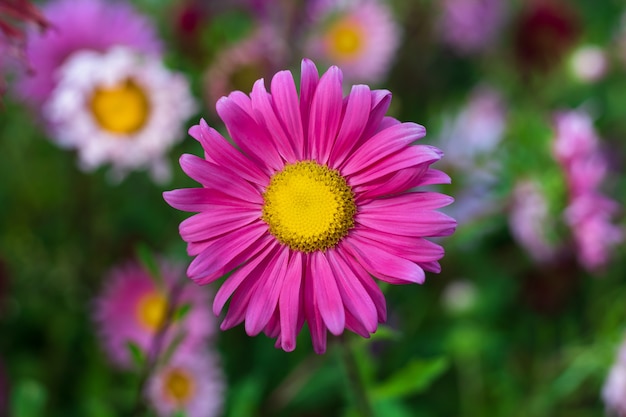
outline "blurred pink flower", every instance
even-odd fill
[[[531,255],[533,259],[539,262],[547,262],[552,260],[556,257],[557,248],[549,241],[546,231],[554,229],[554,219],[550,218],[548,204],[543,194],[535,182],[527,181],[520,181],[515,187],[509,215],[509,225],[513,238]]]
[[[286,45],[268,25],[258,29],[249,37],[223,50],[217,55],[205,74],[203,79],[206,101],[212,111],[216,102],[222,97],[235,90],[250,92],[254,82],[260,78],[270,77],[274,72],[284,64],[287,52]]]
[[[282,71],[273,76],[269,93],[261,79],[256,82],[249,97],[237,91],[217,101],[217,110],[239,151],[203,121],[190,129],[190,134],[202,143],[206,159],[184,154],[180,160],[183,170],[203,187],[164,192],[164,200],[177,209],[198,213],[180,224],[181,237],[188,242],[188,254],[196,256],[186,272],[197,284],[209,284],[239,266],[225,281],[215,297],[214,312],[218,315],[232,295],[229,310],[220,328],[227,329],[245,321],[246,333],[254,336],[262,331],[277,340],[276,345],[288,351],[295,349],[296,337],[306,320],[312,336],[314,350],[320,354],[326,350],[327,330],[338,336],[346,328],[367,338],[386,317],[385,299],[372,277],[394,284],[424,283],[426,271],[439,272],[443,248],[423,237],[450,235],[457,225],[453,219],[435,210],[452,202],[452,197],[432,192],[409,192],[413,187],[448,182],[448,175],[429,167],[443,156],[441,151],[429,145],[410,145],[425,135],[425,127],[384,116],[392,99],[389,92],[356,85],[345,99],[342,92],[342,71],[332,66],[320,79],[314,63],[303,59],[299,98],[291,72]]]
[[[469,54],[479,52],[485,49],[498,39],[498,35],[505,22],[506,12],[506,2],[499,0],[442,0],[438,2],[440,9],[440,15],[438,24],[442,39],[455,50],[462,54]]]
[[[146,396],[149,402],[160,417],[172,417],[176,411],[182,411],[186,417],[216,417],[221,415],[225,394],[225,383],[217,356],[212,352],[202,350],[184,354],[175,354],[168,363],[161,365],[149,379],[146,389]]]
[[[620,348],[615,361],[604,383],[601,395],[608,413],[608,415],[615,415],[618,417],[626,417],[626,340]]]
[[[349,0],[338,2],[322,2],[320,6],[316,8],[316,15],[312,16],[312,28],[306,42],[305,53],[315,60],[326,65],[337,65],[341,67],[347,80],[351,82],[380,82],[386,75],[394,59],[400,40],[400,29],[387,5],[383,2],[378,0]]]
[[[152,355],[151,350],[155,341],[155,335],[160,331],[170,308],[181,308],[188,305],[190,309],[182,319],[168,327],[162,341],[162,348],[166,349],[167,345],[182,337],[176,352],[191,352],[203,347],[208,338],[214,334],[216,327],[215,320],[209,309],[210,296],[208,292],[199,290],[184,280],[184,269],[177,265],[162,261],[159,266],[164,283],[164,288],[159,288],[146,270],[136,262],[128,262],[112,269],[104,279],[104,287],[95,302],[94,316],[102,342],[112,361],[123,368],[131,367],[132,361],[128,344],[133,343],[148,356]]]
[[[555,137],[553,145],[553,152],[556,159],[561,165],[568,185],[569,195],[569,203],[564,215],[565,221],[571,229],[577,249],[579,262],[588,270],[595,271],[607,264],[610,258],[611,249],[623,240],[623,232],[621,228],[612,224],[610,219],[620,210],[617,203],[600,194],[598,189],[603,181],[607,171],[607,162],[599,147],[599,141],[590,116],[579,109],[558,113],[555,118]]]
[[[89,50],[103,52],[112,46],[119,45],[127,46],[141,53],[160,54],[162,47],[152,23],[145,17],[137,13],[131,5],[120,1],[92,0],[53,0],[41,8],[43,12],[49,20],[54,29],[47,31],[45,35],[40,37],[32,37],[26,48],[27,58],[36,72],[30,77],[23,77],[18,84],[18,93],[26,101],[40,106],[48,97],[55,85],[57,70],[69,56],[78,51]]]

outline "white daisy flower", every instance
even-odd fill
[[[184,137],[183,124],[194,113],[196,106],[185,77],[169,71],[158,58],[140,54],[126,47],[114,47],[103,53],[90,50],[79,51],[70,56],[59,70],[57,85],[44,107],[44,115],[50,123],[54,139],[60,146],[78,150],[80,168],[90,171],[104,164],[111,164],[113,177],[120,180],[131,170],[148,168],[155,181],[165,181],[169,176],[169,167],[164,158],[165,152]]]

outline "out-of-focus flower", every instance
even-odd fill
[[[187,354],[175,354],[167,364],[163,364],[151,377],[147,384],[146,397],[160,417],[172,417],[176,411],[182,411],[188,417],[216,417],[220,415],[224,400],[225,385],[218,359],[214,353],[207,351],[198,351]]]
[[[624,342],[620,348],[615,362],[613,365],[603,386],[601,395],[608,412],[619,417],[626,417],[626,342]]]
[[[204,88],[206,100],[209,108],[213,109],[214,104],[222,97],[235,90],[250,92],[255,81],[260,78],[270,77],[279,68],[283,65],[286,57],[286,46],[270,27],[261,27],[248,38],[220,52],[206,72],[204,78]]]
[[[555,137],[553,147],[553,152],[556,159],[562,166],[568,186],[569,194],[569,204],[564,214],[564,219],[571,229],[577,247],[579,262],[590,271],[598,270],[607,264],[610,258],[611,249],[623,240],[623,230],[611,223],[611,217],[617,213],[619,206],[615,202],[600,194],[598,188],[604,180],[607,170],[607,163],[599,148],[599,142],[590,116],[582,111],[568,111],[558,113],[555,118]]]
[[[573,74],[577,79],[583,82],[590,83],[596,82],[604,77],[608,68],[608,59],[604,50],[597,46],[588,45],[580,47],[574,51],[570,58],[570,67]]]
[[[450,282],[445,288],[442,294],[442,302],[443,306],[449,313],[456,314],[463,314],[469,312],[475,307],[478,295],[476,286],[473,282],[463,279]]]
[[[498,172],[500,168],[499,158],[493,156],[497,151],[505,130],[507,121],[506,108],[502,98],[498,91],[490,87],[480,86],[473,90],[465,107],[456,115],[445,120],[440,137],[441,147],[445,150],[447,157],[445,161],[445,165],[461,174],[459,178],[461,190],[456,197],[458,203],[447,208],[446,212],[456,218],[461,225],[491,212],[499,208],[493,196],[493,188],[498,180]]]
[[[557,247],[548,239],[547,232],[555,228],[554,219],[550,216],[548,204],[544,195],[539,188],[536,183],[528,180],[518,182],[513,192],[509,216],[509,225],[513,238],[531,255],[534,260],[543,263],[554,260],[557,254]]]
[[[342,92],[342,72],[333,66],[320,79],[314,63],[303,60],[299,98],[291,72],[280,71],[271,80],[271,93],[267,91],[262,79],[255,83],[250,97],[236,91],[218,101],[217,110],[239,151],[203,121],[190,129],[190,134],[202,143],[206,159],[184,154],[180,160],[183,170],[203,187],[164,192],[165,201],[177,209],[200,213],[184,221],[180,227],[181,236],[188,244],[188,254],[196,256],[186,272],[197,284],[209,284],[240,265],[225,281],[216,295],[213,311],[218,315],[228,299],[233,296],[221,329],[230,328],[244,321],[247,333],[254,336],[262,331],[277,340],[276,345],[288,351],[295,349],[296,337],[306,320],[310,330],[315,351],[320,353],[326,350],[327,330],[338,336],[346,328],[367,338],[386,317],[385,298],[371,276],[393,284],[423,283],[426,271],[439,272],[443,248],[423,237],[450,235],[457,225],[453,219],[435,210],[451,203],[453,198],[439,193],[408,191],[418,186],[447,183],[448,175],[429,167],[442,157],[441,150],[430,146],[410,144],[426,135],[424,127],[385,116],[392,94],[362,85],[353,86],[350,94],[344,98]]]
[[[305,49],[308,56],[326,65],[337,65],[341,67],[347,80],[351,82],[367,82],[372,83],[381,81],[386,75],[394,59],[395,53],[399,44],[400,30],[391,12],[385,4],[377,0],[350,0],[338,2],[329,2],[323,3],[325,7],[316,7],[316,16],[312,16],[312,30],[308,37]]]
[[[45,118],[50,122],[54,140],[61,146],[78,150],[81,169],[92,170],[104,164],[111,164],[116,177],[121,178],[130,170],[148,167],[156,181],[168,179],[170,169],[164,159],[164,153],[174,144],[182,140],[184,122],[194,113],[195,105],[187,81],[182,74],[175,74],[166,69],[157,57],[140,55],[124,47],[115,47],[104,53],[85,51],[74,53],[58,71],[58,84],[43,107]]]
[[[572,3],[561,0],[533,0],[526,2],[525,8],[520,15],[515,34],[515,50],[520,67],[522,71],[538,70],[546,71],[559,64],[568,51],[574,46],[581,32],[579,20],[576,12],[572,7]]]
[[[47,31],[44,36],[31,38],[26,48],[27,58],[36,72],[31,76],[22,78],[18,84],[18,92],[25,101],[38,105],[43,103],[55,87],[58,68],[75,52],[87,50],[103,52],[116,45],[127,46],[139,52],[149,54],[160,54],[161,43],[151,22],[145,17],[140,15],[128,4],[120,1],[92,0],[54,0],[43,6],[42,10],[55,29]]]
[[[482,51],[488,47],[497,39],[506,17],[506,2],[499,0],[443,0],[438,2],[440,13],[438,28],[441,38],[456,51],[462,54],[470,54]]]
[[[172,342],[181,340],[176,351],[184,355],[200,349],[216,329],[215,319],[208,308],[209,294],[187,283],[184,278],[184,269],[171,263],[161,262],[160,271],[163,282],[163,288],[159,288],[155,281],[143,267],[134,262],[129,262],[112,269],[105,279],[105,286],[95,302],[94,316],[104,346],[112,361],[123,368],[133,365],[128,343],[133,343],[149,357],[156,341],[155,337],[165,323],[169,311],[189,307],[188,313],[170,325],[162,336],[161,346],[164,350]]]

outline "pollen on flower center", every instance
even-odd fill
[[[151,293],[143,296],[139,301],[136,312],[139,323],[147,329],[153,331],[158,330],[164,320],[167,308],[167,300],[163,295],[156,293]]]
[[[264,204],[261,217],[269,226],[269,232],[284,244],[295,250],[306,252],[325,250],[334,246],[343,238],[354,225],[354,217],[356,210],[353,191],[338,171],[312,161],[302,161],[287,166],[273,176],[264,194]]]
[[[176,369],[169,370],[165,376],[163,387],[165,397],[168,398],[178,404],[185,404],[193,394],[194,386],[194,382],[191,376],[186,371],[174,368]]]
[[[350,21],[339,21],[332,26],[327,35],[331,53],[339,57],[351,56],[356,54],[361,50],[363,39],[363,31],[361,27],[355,23]]]
[[[150,108],[150,104],[145,92],[135,81],[128,79],[112,87],[99,87],[94,90],[89,101],[89,106],[94,118],[103,129],[116,134],[131,134],[140,130],[145,124],[148,118]]]

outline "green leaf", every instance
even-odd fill
[[[11,399],[11,416],[16,417],[36,417],[43,416],[43,411],[47,397],[45,389],[39,382],[33,380],[27,379],[18,382],[13,389]]]
[[[445,357],[438,357],[430,359],[416,359],[412,361],[405,367],[380,384],[372,390],[372,397],[377,400],[396,398],[411,394],[415,394],[423,391],[429,387],[449,366],[449,360]]]
[[[142,367],[145,361],[145,354],[137,344],[131,341],[127,341],[127,347],[131,356],[132,361],[138,368]]]
[[[140,243],[136,248],[136,253],[139,260],[141,264],[145,269],[154,282],[156,286],[162,290],[166,289],[165,288],[164,280],[161,273],[158,263],[155,258],[152,252],[145,243]]]
[[[177,307],[173,314],[172,320],[173,322],[177,322],[181,321],[187,316],[191,309],[192,305],[190,303],[186,303]]]

